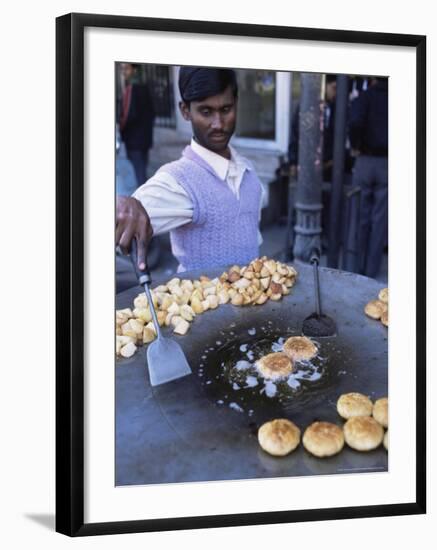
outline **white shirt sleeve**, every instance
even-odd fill
[[[262,209],[264,202],[266,194],[266,192],[263,184],[261,182],[261,193],[259,209],[259,214],[258,219],[259,223],[261,221]],[[263,239],[262,234],[258,226],[257,235],[258,241],[258,245],[259,247],[263,243]]]
[[[170,174],[164,172],[160,172],[149,179],[134,192],[132,196],[141,202],[150,217],[152,227],[155,235],[164,233],[191,222],[193,214],[193,205],[191,200],[184,189]]]

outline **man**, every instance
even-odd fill
[[[141,270],[145,267],[147,245],[152,235],[170,231],[172,251],[179,262],[178,271],[248,262],[259,255],[259,236],[258,227],[262,190],[262,186],[251,164],[230,146],[229,142],[235,130],[238,92],[235,72],[229,69],[214,69],[195,67],[182,67],[179,76],[179,87],[182,100],[179,105],[183,118],[191,123],[193,136],[190,145],[185,148],[180,159],[165,165],[130,197],[117,197],[116,242],[125,254],[129,251],[131,240],[135,238],[138,244],[138,265]]]
[[[119,124],[121,136],[126,148],[127,157],[131,162],[134,168],[137,182],[137,186],[142,185],[146,180],[149,149],[153,146],[153,134],[154,110],[152,98],[148,87],[144,84],[139,84],[137,80],[137,72],[138,68],[136,64],[128,63],[121,63],[121,71],[124,82],[124,86],[120,109]]]
[[[353,183],[361,188],[360,209],[359,248],[360,273],[373,278],[377,276],[380,269],[384,246],[387,240],[388,217],[388,78],[377,78],[372,80],[371,86],[354,101],[351,106],[350,124],[349,131],[352,150],[357,157],[355,163],[353,177]]]

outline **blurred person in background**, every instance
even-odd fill
[[[388,223],[388,78],[378,78],[371,79],[369,88],[361,93],[351,104],[349,126],[349,136],[353,155],[356,157],[353,174],[353,184],[359,186],[361,191],[360,205],[359,246],[359,267],[360,273],[373,278],[377,276],[380,270],[384,247],[387,241]]]
[[[119,125],[120,133],[126,149],[126,153],[134,168],[138,187],[147,180],[147,169],[149,150],[153,144],[153,127],[155,115],[152,97],[149,89],[146,84],[140,84],[138,80],[138,65],[131,63],[121,63],[120,67],[122,79],[122,92],[121,103],[119,111]]]

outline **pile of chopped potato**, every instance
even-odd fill
[[[152,290],[152,297],[160,326],[174,327],[173,332],[180,335],[185,335],[196,315],[201,314],[210,309],[215,309],[222,304],[230,303],[237,306],[251,305],[261,305],[270,299],[276,301],[289,294],[298,274],[293,267],[265,257],[253,260],[249,265],[241,267],[236,264],[219,277],[212,279],[201,275],[198,280],[181,279],[176,277]],[[151,343],[156,336],[151,313],[145,293],[141,293],[134,300],[134,310],[128,308],[116,311],[116,354],[123,357],[131,357],[135,352],[138,345]]]

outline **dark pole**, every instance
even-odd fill
[[[324,92],[324,75],[312,73],[302,73],[301,78],[302,92],[300,105],[299,126],[298,171],[296,194],[296,218],[294,247],[293,251],[295,258],[309,263],[311,252],[314,247],[320,250],[321,216],[322,204],[321,199],[323,150],[322,149],[323,127],[323,106],[322,99]]]
[[[348,95],[348,79],[347,75],[337,75],[337,90],[336,94],[334,136],[332,181],[330,205],[329,243],[327,263],[329,267],[337,268],[339,264],[339,257],[341,226],[341,219],[343,192],[344,174],[346,131]]]

